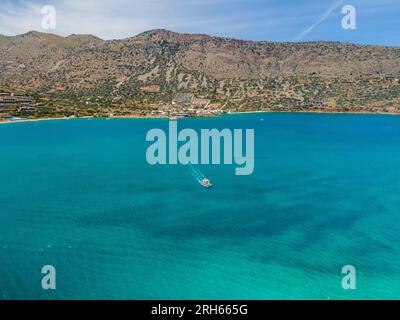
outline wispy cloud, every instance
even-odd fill
[[[25,32],[31,30],[37,30],[41,28],[41,16],[40,14],[41,6],[33,2],[28,1],[22,5],[17,2],[17,3],[5,0],[0,11],[0,33],[8,34],[12,34]]]
[[[320,24],[330,16],[332,12],[344,3],[344,0],[339,0],[334,3],[320,16],[316,22],[306,29],[299,34],[295,39],[295,41],[297,41],[301,40],[307,35],[311,32]]]

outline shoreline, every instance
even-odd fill
[[[225,115],[234,114],[241,114],[272,113],[294,113],[315,114],[334,114],[353,115],[383,115],[400,116],[400,112],[357,112],[351,111],[347,112],[333,111],[320,111],[316,110],[310,111],[267,111],[261,110],[259,111],[252,111],[236,112],[232,112]]]
[[[343,115],[381,115],[396,116],[400,116],[400,113],[390,112],[351,112],[320,111],[316,110],[310,111],[278,111],[258,110],[253,111],[233,112],[217,115],[213,115],[201,117],[197,117],[177,118],[180,119],[190,119],[213,118],[230,115],[252,114],[265,113],[293,113],[316,114],[328,114],[334,115],[338,114]],[[27,119],[9,120],[0,120],[0,125],[3,124],[21,123],[32,122],[50,121],[57,120],[71,120],[88,119],[86,120],[95,119],[104,119],[108,120],[117,119],[169,119],[168,117],[152,116],[128,116],[108,117],[104,117],[84,116],[82,117],[70,117],[48,118]]]

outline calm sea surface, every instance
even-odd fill
[[[334,115],[269,113],[227,116],[209,119],[178,120],[178,128],[255,128],[255,172],[249,176],[235,176],[233,165],[200,165],[195,167],[210,178],[214,186],[210,191],[201,187],[193,177],[189,166],[151,166],[146,163],[146,137],[147,130],[158,127],[167,130],[168,120],[68,120],[5,124],[0,125],[0,299],[314,299],[400,299],[400,117],[372,115]],[[45,292],[41,287],[41,267],[52,264],[57,270],[57,290]],[[357,271],[357,290],[343,290],[341,269],[344,265],[353,265]]]

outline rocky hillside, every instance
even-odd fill
[[[54,98],[80,103],[90,98],[95,98],[99,105],[128,106],[142,104],[170,104],[176,94],[182,92],[191,93],[230,110],[299,110],[382,112],[400,112],[400,48],[359,45],[331,42],[284,43],[247,41],[201,35],[183,34],[162,30],[152,30],[127,39],[106,41],[90,35],[73,35],[64,37],[36,32],[10,37],[0,36],[0,86],[4,88],[25,89]]]

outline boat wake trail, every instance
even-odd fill
[[[205,178],[204,174],[199,170],[195,168],[194,168],[192,164],[189,164],[189,168],[193,177],[201,184],[202,184],[202,182]]]

